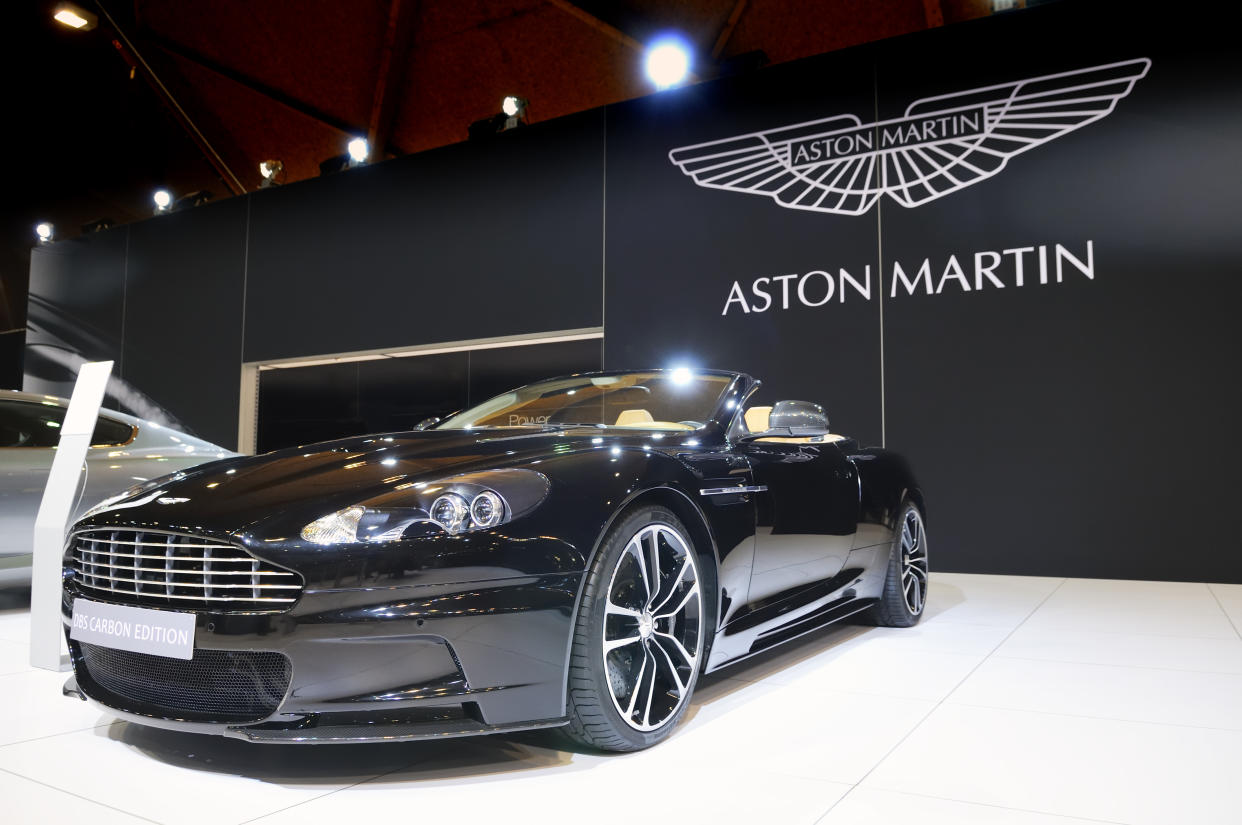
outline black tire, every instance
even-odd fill
[[[910,627],[918,623],[925,609],[927,593],[927,539],[921,512],[915,504],[907,500],[903,504],[895,524],[894,537],[889,555],[886,577],[879,601],[868,610],[864,617],[872,624],[885,627]],[[911,537],[915,541],[911,547]]]
[[[687,710],[702,663],[709,627],[701,559],[697,556],[689,533],[674,513],[662,507],[646,505],[625,513],[609,531],[588,571],[574,629],[568,679],[568,726],[560,730],[577,744],[608,751],[634,751],[649,747],[668,737]],[[648,570],[658,570],[656,591],[639,590]],[[650,561],[653,545],[655,563],[640,566],[635,552],[643,552]],[[670,617],[657,615],[681,603],[685,607]],[[618,645],[605,653],[605,638]],[[678,651],[669,639],[675,639],[682,649]]]

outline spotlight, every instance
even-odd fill
[[[53,19],[65,26],[80,31],[88,31],[95,28],[98,22],[97,16],[71,3],[58,3],[53,10]]]
[[[670,376],[673,383],[679,385],[685,385],[690,383],[693,379],[693,374],[689,368],[683,366],[673,369]]]
[[[276,185],[281,181],[276,179],[284,173],[283,163],[279,160],[265,160],[260,163],[259,167],[263,180],[260,186],[265,187]]]
[[[347,153],[331,157],[323,161],[319,165],[321,177],[366,164],[370,153],[370,147],[368,141],[362,137],[354,137],[347,143]]]
[[[155,210],[157,214],[168,211],[172,203],[172,195],[168,190],[162,189],[154,191],[153,198],[156,208]]]
[[[36,235],[40,244],[50,243],[53,238],[54,234],[54,229],[53,225],[47,222],[42,222],[36,225],[35,230]]]
[[[648,77],[658,89],[666,89],[683,81],[689,73],[690,65],[690,53],[685,43],[679,39],[669,37],[658,40],[652,43],[647,50],[645,60],[645,69]]]
[[[528,103],[525,99],[514,96],[506,96],[502,103],[502,112],[509,117],[520,117],[524,112]]]
[[[501,112],[470,124],[468,128],[468,134],[471,139],[477,139],[489,137],[524,125],[524,118],[526,114],[528,103],[527,99],[511,95],[504,98],[502,102]]]

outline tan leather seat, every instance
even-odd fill
[[[769,428],[768,424],[772,406],[755,406],[744,410],[744,417],[748,430],[752,433],[757,433],[764,432]]]
[[[692,426],[678,422],[656,421],[647,409],[627,409],[620,413],[614,426],[621,427],[632,427],[638,429],[669,430],[689,431],[694,429]]]
[[[649,424],[654,422],[652,415],[646,409],[629,409],[621,411],[618,417],[615,426],[639,426]]]

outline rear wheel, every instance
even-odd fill
[[[894,627],[910,627],[918,622],[925,607],[928,589],[928,564],[927,541],[921,513],[914,503],[906,501],[900,513],[890,555],[884,587],[879,600],[868,612],[867,617],[876,625]]]
[[[686,529],[673,512],[659,506],[643,506],[622,517],[608,534],[591,566],[576,620],[570,664],[568,700],[570,723],[565,732],[578,743],[605,750],[630,751],[649,747],[667,737],[684,714],[697,681],[706,627],[700,563]]]

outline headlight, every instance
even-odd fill
[[[301,532],[302,538],[315,544],[332,544],[355,541],[358,527],[366,509],[358,504],[320,518],[306,525]]]
[[[528,470],[496,470],[461,475],[434,482],[416,484],[413,490],[387,493],[362,503],[355,504],[312,521],[300,530],[302,539],[319,546],[358,542],[374,543],[395,541],[420,535],[453,534],[494,527],[529,513],[545,498],[549,487],[547,478],[540,473]]]
[[[469,509],[466,501],[462,496],[455,493],[448,493],[436,499],[432,505],[430,513],[432,520],[451,533],[458,533],[469,519]]]
[[[470,516],[474,524],[479,527],[491,527],[501,522],[505,512],[505,507],[503,499],[495,493],[489,490],[485,490],[475,497],[470,506]]]

